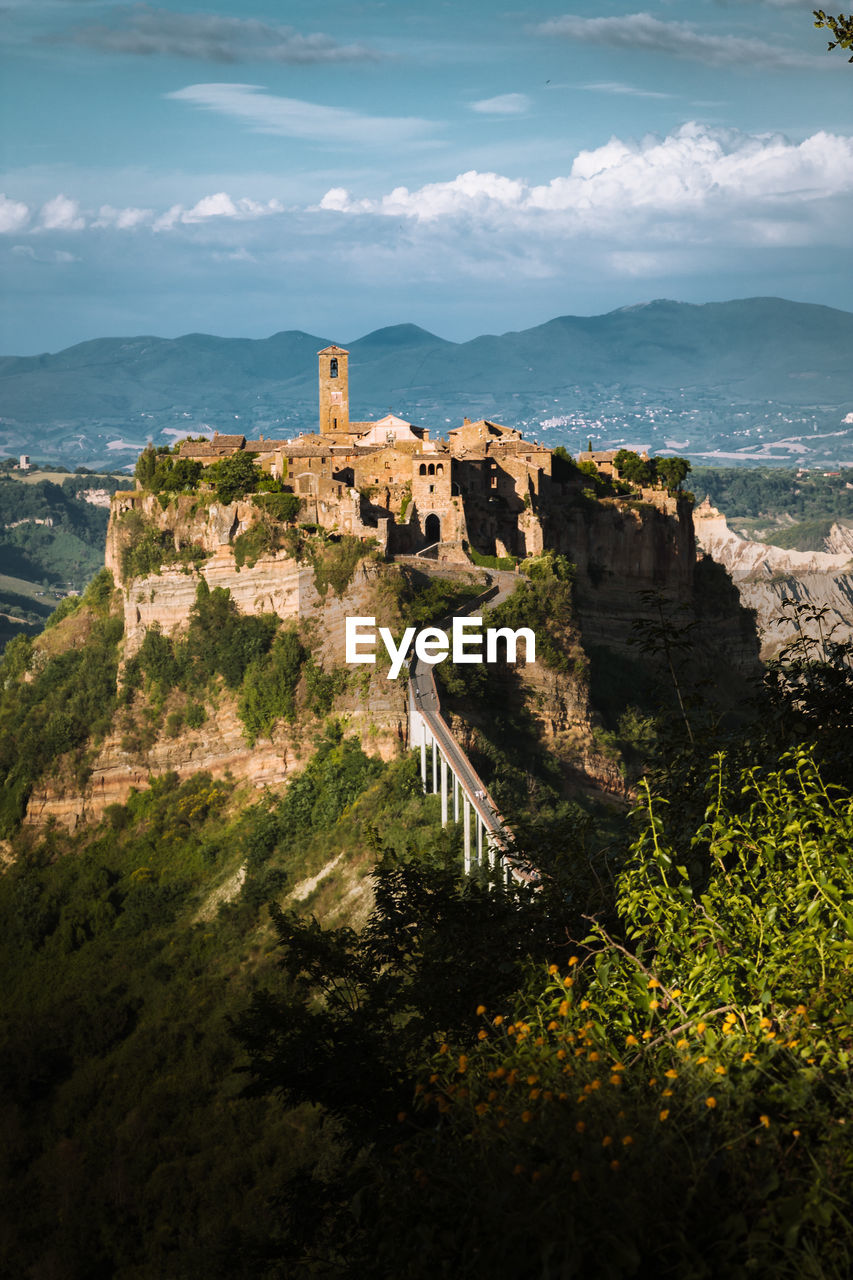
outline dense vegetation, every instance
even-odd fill
[[[22,633],[32,637],[40,631],[57,600],[69,590],[80,592],[102,564],[108,517],[107,509],[90,504],[80,496],[85,490],[96,488],[113,492],[119,482],[111,477],[70,476],[60,484],[45,480],[29,484],[4,474],[0,478],[0,560],[3,572],[0,578],[0,650],[14,636]]]
[[[0,836],[10,836],[19,823],[34,785],[65,756],[67,766],[73,768],[79,786],[84,784],[88,771],[87,748],[110,728],[116,703],[117,647],[123,631],[123,619],[113,611],[113,579],[105,569],[92,582],[81,601],[69,600],[69,612],[77,611],[78,626],[73,628],[75,643],[52,653],[49,647],[35,649],[31,639],[21,635],[10,642],[2,665],[3,679],[0,689]]]
[[[720,468],[695,467],[690,478],[698,501],[708,494],[712,503],[730,518],[786,515],[798,521],[848,519],[853,518],[853,470],[849,469],[830,474],[821,472],[766,467]]]

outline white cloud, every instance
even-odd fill
[[[701,32],[693,23],[662,20],[644,12],[615,17],[585,17],[567,14],[532,27],[534,34],[628,50],[633,54],[640,52],[660,53],[699,61],[714,66],[736,65],[754,67],[758,61],[763,67],[790,68],[819,64],[820,60],[816,56],[787,51],[757,35],[755,39]]]
[[[99,210],[97,219],[90,225],[97,228],[104,228],[113,227],[120,230],[132,230],[151,222],[154,210],[134,207],[116,208],[110,205],[102,205]]]
[[[507,115],[519,115],[528,113],[531,103],[527,95],[520,93],[509,93],[470,103],[471,110],[484,114]]]
[[[16,233],[23,229],[29,220],[30,210],[26,203],[7,198],[4,194],[0,194],[0,233]]]
[[[245,122],[253,131],[324,143],[387,144],[402,143],[425,137],[434,127],[429,121],[412,117],[372,117],[352,111],[262,92],[260,85],[215,83],[191,85],[165,96]]]
[[[225,64],[249,61],[295,65],[334,64],[349,62],[376,62],[381,54],[363,45],[343,45],[324,33],[301,34],[291,27],[265,23],[260,20],[200,13],[179,13],[141,3],[114,11],[112,25],[104,23],[73,27],[46,37],[50,43],[70,43],[104,52],[145,56],[174,56]]]
[[[376,200],[355,199],[342,187],[329,190],[319,208],[332,211],[408,217],[421,222],[456,216],[475,216],[529,221],[543,214],[558,215],[566,230],[599,232],[624,226],[633,215],[647,213],[697,222],[688,235],[701,237],[703,220],[733,215],[759,204],[771,221],[824,200],[853,193],[853,139],[820,132],[796,145],[780,135],[747,135],[689,123],[665,138],[651,137],[639,143],[614,139],[595,149],[577,153],[569,173],[538,186],[492,173],[467,172],[448,182],[432,183],[412,192],[401,186]]]
[[[78,231],[83,229],[86,224],[85,219],[81,216],[78,202],[67,197],[62,193],[43,204],[40,214],[40,229],[47,230]]]

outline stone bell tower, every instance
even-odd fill
[[[349,432],[348,377],[348,350],[332,345],[318,352],[319,368],[319,429],[321,433]]]

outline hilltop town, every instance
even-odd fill
[[[441,542],[444,558],[466,558],[464,548],[471,545],[484,554],[521,557],[540,554],[545,546],[543,527],[548,507],[578,492],[590,476],[541,443],[525,439],[520,431],[488,420],[469,421],[450,431],[447,440],[431,439],[430,429],[416,426],[392,413],[372,422],[350,419],[348,351],[334,344],[319,352],[319,430],[287,440],[247,440],[243,435],[215,435],[210,439],[186,440],[179,446],[179,458],[209,466],[241,451],[251,456],[265,474],[280,481],[301,500],[301,519],[331,532],[373,537],[382,551],[391,555],[415,552]],[[614,476],[612,452],[580,454],[588,472]],[[666,495],[658,491],[646,497],[667,509]]]

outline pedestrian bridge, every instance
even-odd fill
[[[523,881],[531,878],[513,860],[510,854],[513,838],[488,791],[466,755],[454,738],[442,714],[432,665],[413,655],[410,666],[409,693],[409,747],[420,751],[420,769],[424,793],[441,795],[441,826],[447,826],[449,821],[463,822],[463,864],[466,875],[487,870],[505,882],[509,876]],[[510,595],[519,581],[513,573],[494,575],[501,579],[474,601],[451,616],[474,615],[487,603],[492,607]],[[438,627],[446,626],[451,619],[445,619]]]

